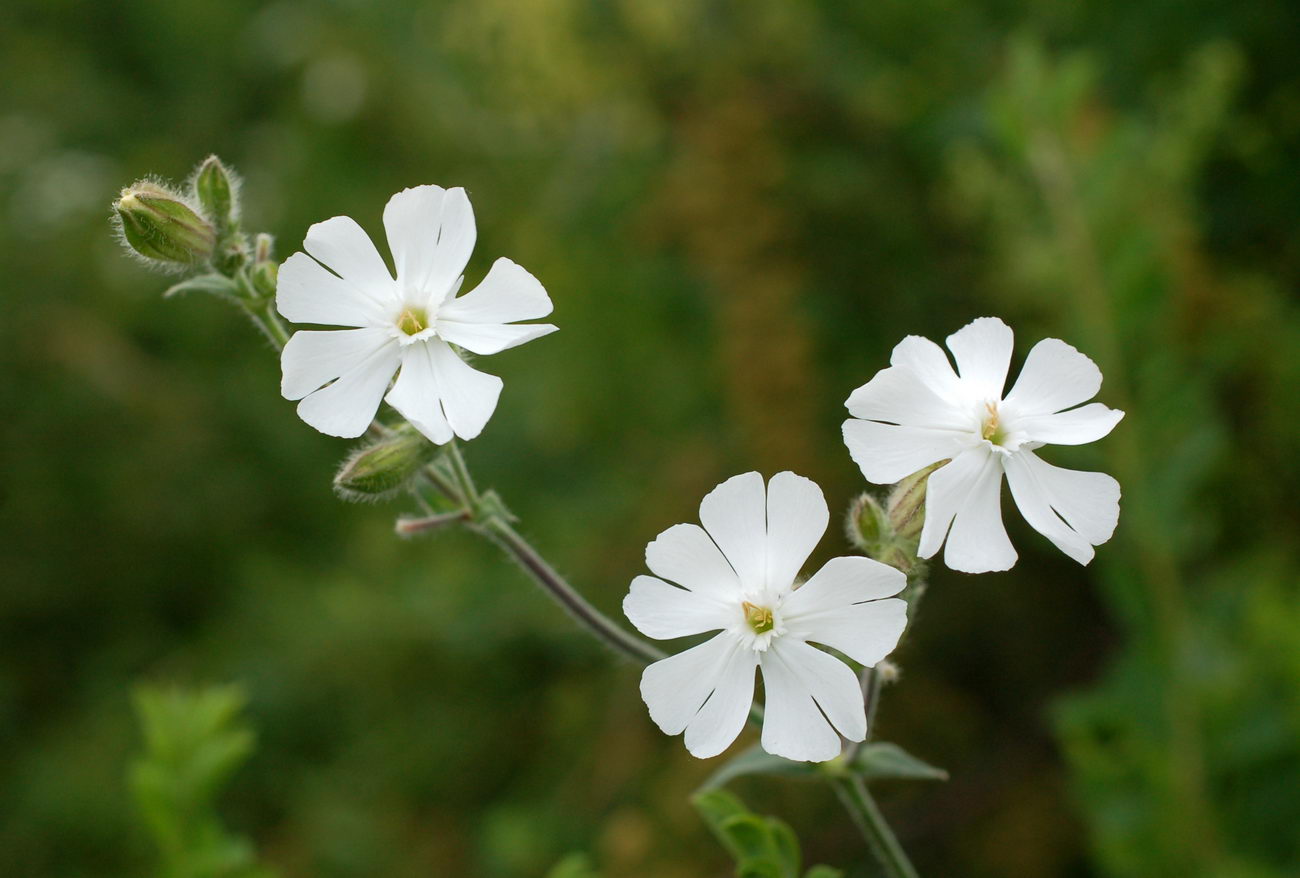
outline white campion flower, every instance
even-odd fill
[[[1029,524],[1077,562],[1085,565],[1094,557],[1094,547],[1109,540],[1118,521],[1120,486],[1110,475],[1061,469],[1042,461],[1034,451],[1046,444],[1080,445],[1103,438],[1125,414],[1098,403],[1080,405],[1098,394],[1103,378],[1093,361],[1060,339],[1043,339],[1033,347],[1013,388],[1003,395],[1013,348],[1013,331],[998,318],[978,318],[945,340],[958,365],[955,373],[943,349],[928,339],[910,335],[894,348],[890,365],[853,393],[845,403],[853,417],[843,423],[846,446],[869,482],[891,484],[934,463],[950,460],[928,477],[925,517],[918,552],[922,558],[932,557],[946,540],[945,563],[954,570],[975,573],[1010,569],[1017,558],[1001,519],[1001,483],[1005,472],[1015,503]]]
[[[645,668],[640,690],[652,718],[669,736],[684,732],[687,749],[700,759],[717,755],[735,740],[745,723],[753,699],[756,667],[762,670],[766,700],[761,742],[767,752],[797,761],[826,761],[840,754],[841,738],[862,741],[867,733],[863,697],[856,675],[844,661],[810,644],[816,641],[868,666],[874,666],[894,649],[906,625],[906,603],[894,597],[907,582],[901,571],[864,557],[836,557],[800,586],[795,577],[827,528],[828,508],[818,485],[787,471],[773,476],[765,492],[762,476],[753,471],[725,481],[703,499],[699,511],[703,527],[683,523],[667,529],[646,547],[646,564],[657,576],[637,576],[623,604],[624,613],[643,634],[661,640],[717,630],[715,637]]]
[[[464,189],[426,185],[402,190],[390,199],[382,216],[396,270],[396,280],[363,229],[349,217],[335,217],[312,226],[305,237],[304,250],[289,257],[278,270],[277,309],[291,322],[353,327],[337,331],[297,331],[282,350],[282,396],[300,400],[297,411],[304,421],[327,435],[350,438],[360,436],[372,421],[383,398],[430,440],[442,445],[456,436],[470,440],[480,433],[496,407],[503,381],[467,366],[452,345],[480,355],[493,354],[554,331],[555,325],[514,323],[549,315],[553,305],[538,279],[509,259],[497,259],[478,288],[457,296],[477,236],[473,212]]]

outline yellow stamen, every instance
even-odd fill
[[[995,403],[987,402],[986,407],[989,416],[985,419],[981,434],[983,439],[996,441],[999,431],[999,414]]]
[[[770,608],[757,606],[746,601],[742,603],[742,608],[745,614],[746,620],[755,633],[761,634],[770,631],[775,627],[774,616]]]
[[[425,309],[412,306],[402,312],[397,321],[397,328],[407,335],[414,335],[427,328],[428,320]]]

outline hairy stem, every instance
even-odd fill
[[[862,778],[856,774],[832,778],[831,784],[889,878],[918,878],[918,874],[878,807]]]
[[[664,658],[664,654],[651,644],[629,633],[595,608],[580,594],[507,522],[496,516],[472,525],[473,529],[496,543],[523,568],[525,572],[573,618],[597,638],[616,652],[642,664],[647,664]]]

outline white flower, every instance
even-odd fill
[[[835,557],[799,588],[795,577],[828,526],[828,508],[818,485],[789,471],[774,475],[765,493],[763,478],[754,471],[725,481],[704,498],[699,509],[702,527],[682,523],[666,530],[646,547],[647,566],[662,579],[645,575],[635,578],[623,605],[626,616],[645,635],[662,640],[718,630],[715,637],[645,668],[640,689],[652,718],[667,735],[685,733],[686,748],[700,759],[716,755],[733,742],[743,727],[753,699],[756,666],[762,670],[767,702],[761,738],[765,750],[794,761],[826,761],[840,754],[840,737],[863,741],[866,731],[863,697],[856,676],[845,662],[811,645],[810,640],[834,648],[864,665],[875,665],[895,647],[906,624],[906,603],[892,597],[906,585],[903,573],[865,557]]]
[[[375,416],[382,396],[433,443],[444,444],[455,435],[468,440],[479,434],[494,411],[503,384],[499,378],[470,368],[451,345],[482,355],[493,354],[556,330],[552,324],[513,324],[549,314],[553,305],[539,281],[511,260],[498,258],[478,288],[456,297],[476,236],[474,217],[464,189],[426,185],[404,190],[391,197],[382,217],[397,271],[395,279],[365,232],[349,217],[335,217],[310,227],[303,246],[307,253],[294,253],[278,270],[277,310],[291,322],[355,327],[332,331],[299,331],[289,340],[282,353],[282,393],[286,399],[301,399],[297,411],[304,421],[324,433],[345,438],[361,436]],[[390,391],[389,382],[401,367]]]
[[[1002,524],[1000,502],[1002,477],[1005,472],[1013,498],[1028,523],[1074,560],[1087,565],[1096,547],[1110,538],[1118,520],[1120,487],[1110,475],[1061,469],[1042,461],[1034,451],[1045,444],[1080,445],[1106,436],[1124,415],[1099,403],[1079,406],[1097,394],[1103,377],[1093,361],[1059,339],[1045,339],[1034,346],[1013,389],[1003,396],[1013,345],[1013,331],[997,318],[978,318],[945,340],[957,363],[956,374],[942,348],[927,339],[910,335],[894,348],[890,365],[853,393],[845,403],[853,416],[842,426],[847,447],[869,482],[890,484],[936,462],[950,460],[929,477],[919,556],[929,559],[947,539],[944,561],[952,569],[974,573],[1009,569],[1018,558]]]

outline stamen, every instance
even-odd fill
[[[770,608],[757,606],[745,600],[742,605],[747,622],[756,633],[761,634],[771,631],[775,626],[774,614]]]
[[[981,433],[982,439],[995,441],[999,433],[999,414],[996,404],[992,402],[986,402],[986,407],[988,415],[984,422]]]
[[[408,335],[414,335],[426,329],[428,323],[427,312],[423,308],[412,306],[404,310],[397,320],[397,329]]]

